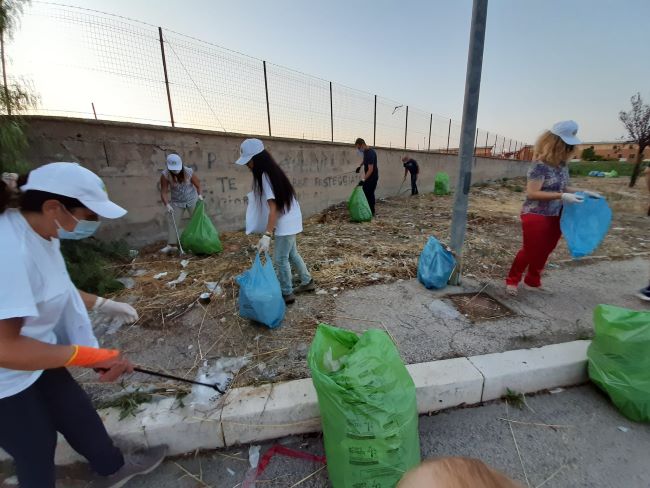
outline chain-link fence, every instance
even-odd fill
[[[15,39],[8,47],[9,77],[30,80],[41,101],[34,113],[40,114],[89,117],[107,120],[143,122],[232,133],[351,143],[360,136],[373,146],[453,153],[458,153],[461,123],[412,106],[295,71],[181,34],[142,22],[92,10],[35,1],[23,17],[21,29]],[[530,159],[530,149],[525,143],[479,129],[475,141],[476,156]]]

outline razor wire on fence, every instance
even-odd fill
[[[232,133],[349,143],[360,137],[372,146],[458,154],[461,129],[460,122],[399,102],[315,77],[150,24],[97,11],[45,2],[35,1],[24,15],[21,35],[8,47],[10,78],[31,80],[42,101],[34,114],[101,118],[107,120],[143,122]],[[530,159],[530,147],[524,143],[478,128],[475,140],[475,155],[516,159]]]

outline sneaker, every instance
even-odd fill
[[[316,287],[313,279],[312,279],[306,284],[302,284],[295,288],[294,289],[294,293],[297,294],[307,292],[311,292],[316,290]]]
[[[293,304],[296,300],[296,296],[292,293],[288,295],[283,295],[283,298],[285,302],[286,305]]]
[[[124,465],[115,473],[109,476],[97,476],[91,483],[87,485],[87,488],[118,488],[122,487],[130,480],[136,476],[148,474],[157,468],[163,461],[167,452],[167,446],[163,445],[124,455]]]
[[[164,247],[165,248],[160,249],[159,253],[167,254],[178,251],[177,250],[177,247],[173,245],[169,244]]]
[[[644,301],[649,301],[650,303],[650,286],[641,290],[637,293],[637,297]]]

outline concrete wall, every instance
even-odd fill
[[[252,178],[248,168],[233,165],[239,154],[239,145],[246,136],[215,132],[69,118],[31,117],[29,121],[30,159],[35,166],[53,161],[76,161],[99,174],[106,183],[111,199],[129,210],[127,217],[102,225],[102,234],[113,238],[124,237],[134,244],[144,244],[163,238],[166,234],[166,217],[159,195],[160,172],[165,166],[165,155],[170,152],[178,152],[186,164],[194,168],[200,178],[209,212],[219,230],[243,229],[247,195],[251,188]],[[359,179],[353,171],[361,160],[352,145],[264,137],[266,146],[290,177],[296,189],[305,216],[312,215],[333,204],[346,200]],[[377,149],[380,178],[377,193],[379,197],[392,196],[398,192],[404,174],[400,159],[405,151],[392,149]],[[435,172],[446,170],[455,181],[457,174],[457,155],[409,151],[421,167],[419,187],[421,192],[432,191]],[[489,158],[476,158],[473,170],[473,183],[525,175],[527,163]]]

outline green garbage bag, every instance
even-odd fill
[[[348,207],[350,214],[351,221],[356,222],[367,222],[372,220],[372,213],[362,187],[357,186],[353,191],[348,201]]]
[[[181,236],[181,243],[183,250],[197,254],[216,254],[223,251],[223,247],[216,229],[205,211],[204,201],[199,200],[196,205],[189,224]]]
[[[448,195],[450,192],[449,175],[444,172],[438,172],[435,177],[434,190],[434,195]]]
[[[405,472],[420,463],[420,454],[415,386],[392,341],[384,331],[370,329],[359,337],[355,333],[320,323],[308,354],[308,361],[319,404],[329,476],[333,488],[355,488],[359,487],[394,488]]]
[[[606,305],[598,305],[594,311],[595,336],[587,351],[589,378],[608,394],[612,401],[622,414],[636,422],[650,422],[650,312],[644,312]]]

